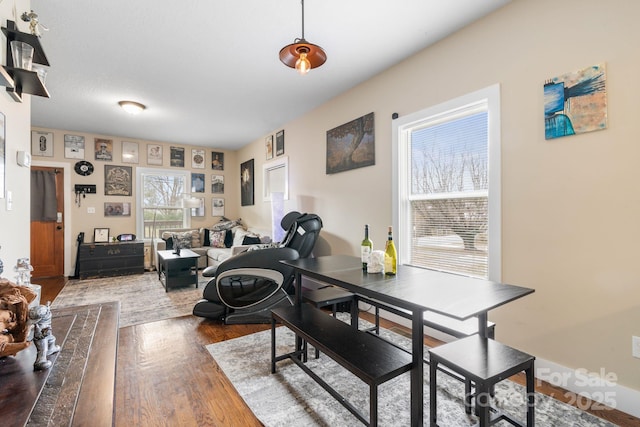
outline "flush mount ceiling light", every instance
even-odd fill
[[[137,114],[141,113],[142,111],[146,109],[146,106],[140,103],[132,101],[121,101],[117,103],[127,112],[127,113],[136,115]]]
[[[302,37],[295,39],[293,44],[288,45],[280,50],[279,57],[282,62],[289,67],[294,68],[302,75],[306,74],[310,69],[318,67],[325,63],[327,56],[323,49],[319,46],[307,42],[304,37],[304,0],[301,0],[302,8]]]

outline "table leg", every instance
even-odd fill
[[[411,426],[423,426],[423,381],[424,377],[423,356],[423,312],[419,310],[414,310],[412,317],[412,359],[411,382]]]
[[[488,314],[486,311],[478,314],[477,318],[479,323],[478,326],[478,332],[480,336],[485,338],[489,338],[489,334],[487,325],[488,321]]]

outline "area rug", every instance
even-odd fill
[[[148,272],[141,275],[134,275],[84,280],[70,280],[64,287],[52,303],[52,307],[58,308],[114,301],[119,301],[121,307],[119,326],[124,327],[143,323],[147,323],[191,314],[194,306],[198,300],[202,298],[203,289],[209,279],[199,276],[199,285],[197,289],[193,286],[187,286],[171,288],[166,292],[156,272]]]
[[[290,360],[278,362],[276,374],[270,374],[270,349],[271,331],[267,330],[227,341],[208,345],[207,349],[256,416],[266,426],[353,426],[362,424],[354,416]],[[308,366],[336,389],[368,417],[369,398],[367,385],[323,354],[319,359],[313,359],[310,349]],[[380,386],[378,412],[380,426],[410,426],[410,377],[406,373]],[[536,393],[536,424],[540,426],[569,427],[601,427],[614,425],[549,397]],[[440,372],[438,378],[438,414],[439,426],[469,426],[475,424],[476,418],[465,414],[463,406],[464,387],[462,383]],[[525,415],[525,391],[523,387],[510,381],[503,381],[496,386],[496,398],[493,404],[524,421]],[[288,329],[280,326],[277,330],[277,355],[291,351],[294,345],[294,334]],[[410,341],[406,338],[384,329],[381,334],[406,349],[410,348]],[[424,425],[428,425],[429,409],[428,367],[426,367],[424,386]],[[502,426],[511,425],[502,421],[494,425]]]

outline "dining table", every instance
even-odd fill
[[[303,277],[343,288],[359,296],[376,301],[384,310],[385,306],[401,309],[410,313],[411,325],[411,345],[412,363],[410,377],[411,426],[423,426],[424,406],[423,378],[424,374],[424,346],[423,317],[425,311],[430,311],[459,320],[466,320],[477,316],[479,335],[488,337],[487,321],[489,311],[533,293],[535,289],[407,265],[399,265],[395,275],[386,275],[382,273],[368,273],[362,269],[361,257],[346,255],[329,255],[281,262],[294,268],[295,280],[296,304],[302,304],[302,289]]]

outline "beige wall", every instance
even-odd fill
[[[14,267],[18,258],[30,257],[30,221],[29,216],[24,214],[30,210],[29,168],[17,166],[16,157],[17,151],[30,151],[29,133],[30,125],[31,95],[25,95],[22,103],[17,103],[7,93],[4,88],[0,86],[0,112],[4,114],[6,124],[5,175],[6,183],[5,190],[12,193],[12,210],[7,209],[5,193],[0,195],[0,238],[0,258],[4,264],[4,273],[0,276],[13,280],[15,276]],[[28,31],[28,23],[21,21],[20,16],[22,12],[30,10],[30,2],[20,0],[0,1],[0,25],[5,27],[8,19],[13,20],[21,31]],[[6,37],[0,32],[0,62],[6,66]]]
[[[133,139],[79,132],[34,127],[33,131],[53,132],[54,157],[33,156],[33,164],[46,164],[67,165],[70,177],[70,187],[65,189],[65,199],[69,201],[70,209],[66,212],[65,225],[69,232],[66,244],[67,251],[65,262],[65,274],[72,275],[75,261],[75,239],[79,232],[85,232],[85,242],[92,242],[94,228],[98,227],[109,228],[111,237],[126,233],[136,233],[136,214],[126,217],[104,217],[104,202],[131,202],[132,212],[136,212],[136,168],[157,168],[181,170],[205,174],[205,193],[193,193],[194,197],[205,197],[205,217],[191,217],[191,223],[194,228],[210,226],[220,219],[211,215],[212,197],[221,197],[225,199],[225,216],[234,218],[238,218],[239,194],[239,168],[235,152],[217,149]],[[105,196],[104,165],[132,166],[133,196]],[[84,159],[94,164],[94,172],[88,176],[82,176],[75,173],[73,167],[79,159],[66,159],[64,153],[64,134],[76,135],[85,137],[85,152]],[[113,140],[113,161],[95,160],[94,143],[95,138]],[[138,143],[139,159],[137,164],[122,162],[122,140]],[[147,144],[158,144],[163,146],[163,166],[147,165]],[[170,166],[170,146],[185,148],[185,168],[175,168]],[[97,194],[89,194],[82,198],[80,206],[75,203],[74,188],[76,184],[95,184],[97,189]],[[205,169],[195,169],[191,167],[191,149],[205,149]],[[224,194],[211,194],[211,178],[213,174],[225,176]],[[212,151],[224,152],[224,171],[212,170],[211,165]],[[88,212],[91,207],[96,213]]]
[[[640,336],[640,266],[636,241],[640,240],[639,147],[636,129],[640,83],[638,78],[640,33],[640,3],[635,0],[617,0],[607,3],[591,0],[519,0],[290,123],[285,124],[285,153],[290,158],[291,198],[287,207],[318,213],[324,221],[323,237],[331,248],[321,247],[322,252],[357,254],[365,223],[370,223],[375,248],[382,249],[386,226],[391,223],[391,113],[405,115],[493,84],[501,84],[502,126],[502,281],[535,288],[537,293],[491,313],[491,318],[498,323],[497,338],[539,357],[569,368],[611,372],[618,376],[618,384],[640,391],[640,360],[631,357],[631,335]],[[548,141],[544,138],[542,86],[546,79],[602,62],[606,63],[609,125],[606,130]],[[373,111],[375,115],[376,165],[333,175],[325,175],[326,130]],[[264,142],[263,137],[238,152],[238,162],[255,157],[257,166],[264,162]],[[239,208],[241,217],[255,220],[268,217],[269,205],[258,201],[254,207]]]

